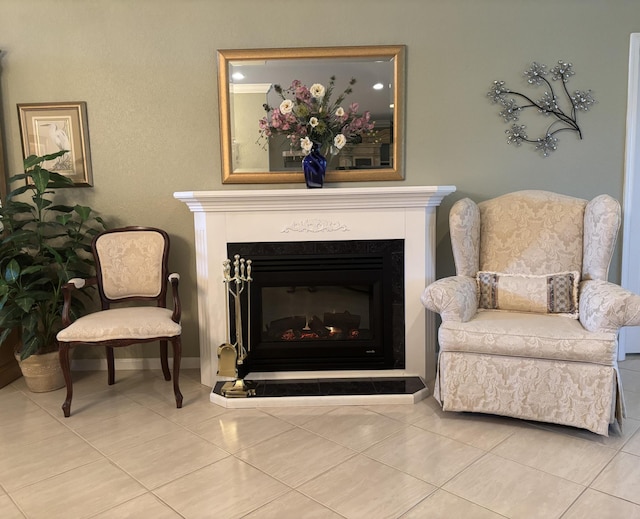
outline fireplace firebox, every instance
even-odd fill
[[[245,342],[248,346],[248,356],[239,368],[239,376],[245,376],[250,372],[283,371],[375,369],[404,369],[404,240],[387,240],[228,243],[227,247],[229,258],[237,254],[252,261],[252,282],[249,287],[250,293],[243,305],[243,321]]]

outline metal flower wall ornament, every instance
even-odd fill
[[[548,71],[546,65],[535,62],[524,73],[528,83],[536,87],[542,86],[546,89],[542,95],[537,101],[525,94],[510,90],[503,81],[495,81],[487,95],[493,102],[499,104],[501,108],[499,114],[505,122],[512,123],[511,127],[505,131],[508,143],[519,147],[523,142],[531,143],[545,157],[557,149],[558,140],[556,136],[559,132],[568,131],[576,132],[581,140],[583,135],[577,121],[577,115],[579,111],[588,111],[596,102],[589,90],[584,91],[576,90],[571,94],[567,87],[567,81],[575,74],[572,64],[560,60],[557,65]],[[546,117],[550,117],[554,119],[540,138],[530,139],[526,132],[526,126],[517,123],[522,112],[528,108],[533,108]],[[557,94],[547,76],[553,81],[560,81],[562,86],[561,93]],[[559,95],[564,98],[564,103],[560,102]]]

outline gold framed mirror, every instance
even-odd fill
[[[301,161],[304,155],[293,138],[282,135],[266,137],[260,126],[260,120],[267,116],[267,107],[278,107],[284,98],[278,93],[290,88],[294,81],[307,87],[318,84],[327,87],[327,96],[331,92],[336,100],[342,100],[346,110],[356,107],[374,123],[373,130],[362,134],[328,157],[326,182],[403,180],[404,176],[404,75],[405,45],[386,46],[331,47],[218,50],[218,80],[222,169],[222,183],[286,183],[304,182]]]

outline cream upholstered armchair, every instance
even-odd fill
[[[181,409],[183,397],[179,387],[179,374],[181,359],[181,306],[178,291],[179,274],[168,274],[169,236],[164,230],[147,227],[125,227],[105,231],[95,236],[91,245],[96,264],[96,277],[87,280],[73,279],[64,286],[63,328],[57,335],[60,348],[60,361],[65,380],[67,392],[62,408],[65,417],[69,417],[73,390],[69,358],[69,348],[80,345],[105,346],[108,372],[108,385],[115,383],[114,355],[113,348],[140,343],[159,342],[161,366],[165,380],[172,380],[168,365],[168,341],[173,345],[173,388],[177,407]],[[83,316],[72,322],[72,297],[73,291],[86,285],[97,285],[102,310]],[[169,282],[172,288],[173,310],[166,308],[166,298]],[[126,303],[115,308],[111,306],[119,303]]]
[[[620,224],[620,204],[608,195],[601,195],[589,201],[544,191],[529,190],[512,193],[477,204],[467,198],[454,203],[450,213],[450,229],[456,276],[440,279],[427,287],[421,299],[425,307],[441,315],[442,321],[438,334],[440,348],[434,395],[445,411],[467,411],[502,415],[531,420],[570,425],[608,436],[609,424],[624,417],[624,404],[617,364],[617,337],[620,326],[640,325],[640,297],[606,280]]]

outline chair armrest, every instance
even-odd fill
[[[588,280],[582,282],[580,286],[579,317],[581,324],[588,330],[592,332],[612,332],[617,333],[622,326],[640,326],[640,296],[623,288],[618,285],[601,280]]]
[[[177,323],[180,323],[181,317],[181,304],[179,296],[178,288],[180,277],[179,273],[171,273],[168,277],[168,281],[170,282],[172,289],[173,305],[173,309],[172,320]]]
[[[464,276],[452,276],[438,280],[427,287],[421,297],[422,304],[428,309],[441,315],[443,321],[447,321],[468,322],[476,313],[478,308],[477,285],[475,278]]]
[[[72,323],[71,312],[71,304],[74,290],[79,290],[89,286],[97,285],[97,278],[95,277],[85,279],[81,278],[72,278],[62,286],[63,298],[62,323],[65,328]]]

